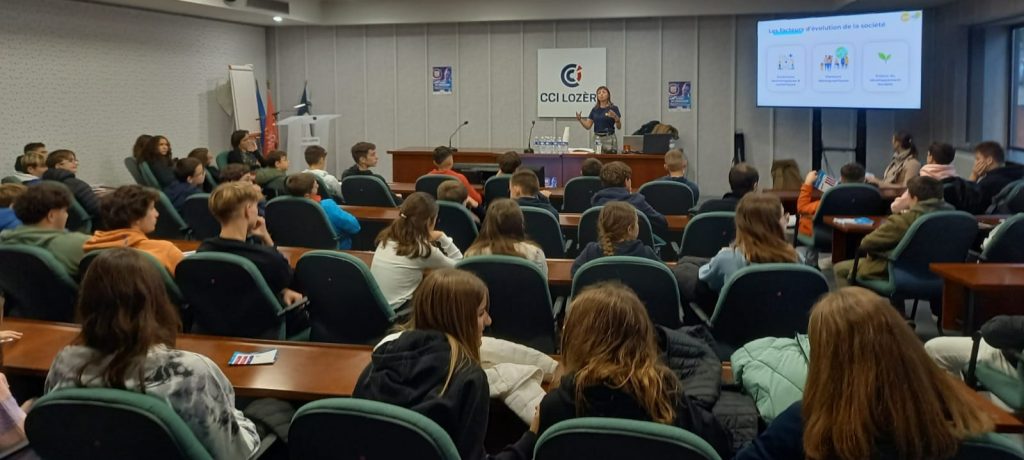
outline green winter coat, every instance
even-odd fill
[[[68,272],[73,277],[77,277],[79,263],[84,256],[83,245],[90,239],[90,235],[74,232],[69,232],[63,229],[57,230],[30,225],[25,225],[0,232],[0,244],[24,244],[42,248],[52,253],[55,258]]]
[[[802,399],[807,373],[810,351],[810,347],[807,335],[799,334],[794,338],[762,338],[749,342],[735,352],[730,358],[735,382],[743,388],[745,392],[753,398],[760,414],[765,421],[770,423],[774,418],[795,402]]]

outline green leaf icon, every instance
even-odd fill
[[[880,59],[887,63],[891,58],[892,56],[892,54],[886,54],[882,52],[879,52],[878,55]]]

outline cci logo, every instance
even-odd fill
[[[566,87],[573,88],[578,87],[582,78],[582,66],[575,64],[568,64],[561,70],[560,75],[561,81]]]

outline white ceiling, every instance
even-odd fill
[[[348,25],[555,20],[675,16],[771,14],[785,15],[839,12],[881,11],[927,8],[949,3],[954,0],[517,0],[278,0],[288,4],[289,12],[284,14],[257,7],[260,0],[82,0],[226,21],[266,26],[313,25]],[[270,19],[277,14],[285,20],[277,24]]]

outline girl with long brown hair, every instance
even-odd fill
[[[492,323],[488,313],[488,291],[484,282],[471,273],[454,269],[436,269],[425,278],[413,297],[411,318],[397,332],[386,337],[375,347],[370,363],[360,376],[353,392],[354,397],[376,400],[404,407],[423,414],[439,424],[450,435],[463,459],[471,460],[489,458],[484,450],[490,396],[487,378],[479,363],[483,330]],[[535,418],[530,431],[526,432],[519,441],[494,457],[504,459],[531,459],[536,438],[537,422]]]
[[[399,217],[378,234],[375,242],[376,246],[371,272],[392,309],[402,314],[408,310],[407,304],[423,277],[423,270],[451,267],[464,256],[450,237],[435,229],[435,225],[439,208],[434,198],[425,193],[419,192],[409,195],[399,208]]]
[[[534,264],[546,278],[548,271],[546,260],[543,250],[535,243],[529,240],[526,235],[523,213],[518,203],[510,199],[498,199],[489,205],[480,233],[474,242],[467,250],[465,255],[469,257],[477,255],[506,255],[525,258]]]
[[[634,292],[619,282],[598,283],[582,291],[573,300],[566,318],[562,335],[562,361],[564,376],[560,385],[546,395],[541,404],[540,432],[561,421],[577,417],[614,417],[649,421],[681,427],[707,440],[723,458],[730,458],[731,448],[729,435],[711,414],[690,402],[676,376],[661,360],[653,326],[643,305]]]
[[[214,458],[248,458],[259,448],[260,440],[254,423],[236,409],[232,385],[215,364],[205,356],[173,348],[181,323],[176,309],[171,303],[156,265],[135,249],[119,248],[104,251],[92,262],[82,281],[76,311],[82,329],[74,343],[61,350],[52,363],[45,384],[45,392],[74,387],[99,387],[121,389],[147,394],[167,402],[193,432]]]
[[[653,250],[638,239],[639,231],[639,218],[636,210],[630,203],[619,201],[607,202],[600,211],[598,221],[598,241],[589,243],[583,249],[573,263],[571,269],[572,275],[587,262],[606,256],[631,256],[647,258],[656,261],[661,260]]]
[[[148,165],[159,184],[160,188],[166,187],[175,181],[173,170],[174,161],[170,143],[168,139],[161,135],[155,135],[148,140],[140,153],[138,161]]]
[[[952,377],[935,365],[914,333],[887,300],[863,288],[847,287],[826,295],[813,308],[809,323],[810,357],[803,401],[796,403],[777,417],[767,431],[736,457],[741,460],[762,459],[828,459],[849,460],[873,458],[896,458],[909,460],[946,459],[955,455],[960,442],[993,431],[993,421],[982,411],[974,406]]]

